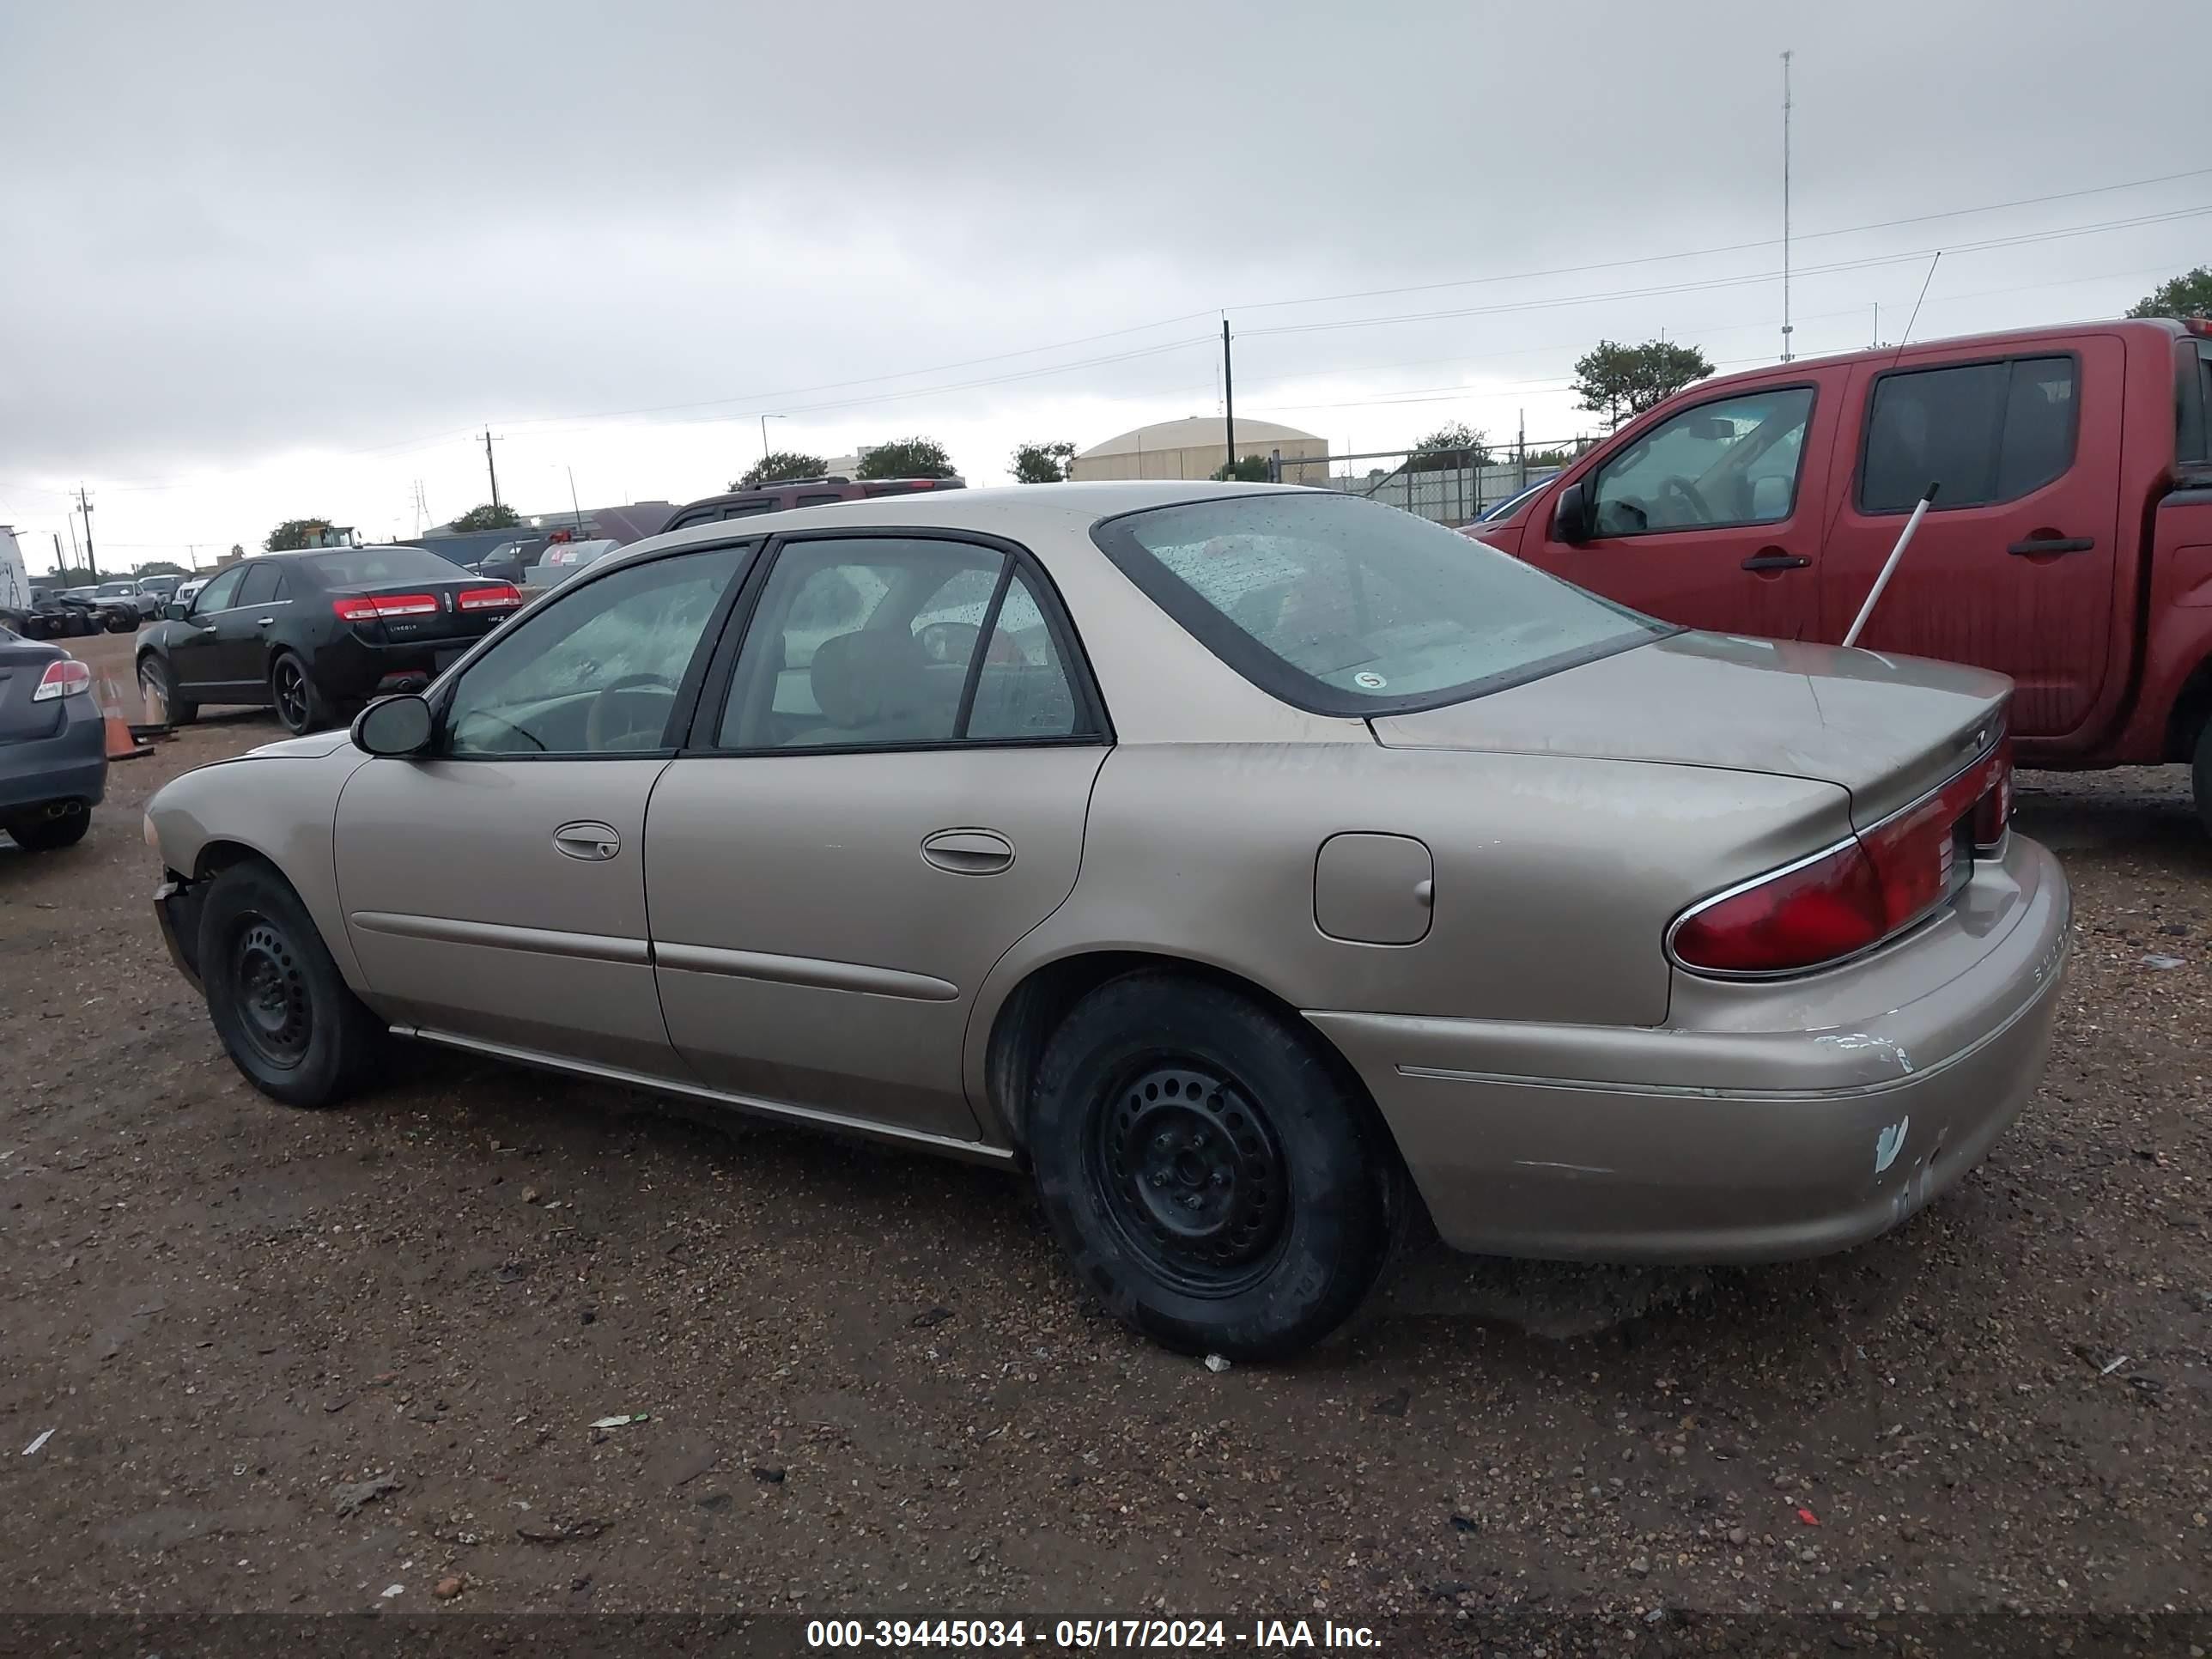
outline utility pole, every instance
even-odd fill
[[[491,504],[495,507],[501,505],[492,447],[494,439],[487,427],[483,437],[490,487]]]
[[[1224,432],[1228,468],[1232,477],[1237,459],[1234,431],[1233,396],[1233,372],[1231,352],[1231,327],[1224,314],[1222,325]]]
[[[56,573],[58,576],[67,567],[64,566],[59,532],[50,532],[50,538],[52,542]]]
[[[81,513],[83,519],[85,532],[84,552],[88,568],[95,584],[100,580],[98,569],[89,515],[91,509],[84,488],[81,483],[79,494]]]
[[[567,473],[572,495],[572,511],[574,514],[576,531],[580,536],[584,529],[573,475],[573,467],[564,465],[564,470]]]
[[[1787,49],[1781,53],[1784,88],[1783,113],[1783,217],[1784,221],[1782,291],[1783,311],[1781,362],[1792,362],[1791,337],[1793,331],[1790,319],[1790,125],[1791,122],[1790,64],[1793,52]]]
[[[1878,349],[1880,344],[1879,326],[1879,302],[1873,303],[1873,331],[1870,344]]]

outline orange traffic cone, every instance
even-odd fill
[[[153,753],[150,744],[138,742],[125,718],[120,695],[111,674],[103,669],[97,675],[97,694],[104,717],[106,758],[111,761],[139,757]]]

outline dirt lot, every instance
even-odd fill
[[[2038,1611],[2207,1608],[2212,1431],[2212,1240],[2207,1234],[2212,855],[2173,776],[2025,781],[2022,825],[2062,849],[2078,891],[2077,957],[2046,1087],[1981,1171],[1899,1233],[1839,1259],[1765,1271],[1666,1274],[1420,1261],[1382,1320],[1298,1365],[1215,1373],[1135,1341],[1080,1303],[1016,1180],[752,1125],[710,1130],[599,1088],[448,1059],[427,1060],[350,1109],[288,1114],[246,1090],[157,942],[139,808],[167,776],[271,736],[263,715],[216,719],[115,772],[85,844],[39,858],[0,843],[0,994],[8,1080],[0,1157],[0,1607],[26,1610],[800,1609],[811,1613],[1273,1612],[1366,1619],[1532,1610]]]

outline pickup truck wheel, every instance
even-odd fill
[[[166,660],[149,652],[139,658],[138,678],[142,693],[157,696],[170,724],[179,726],[191,723],[198,717],[198,705],[179,696],[174,689],[173,671]]]
[[[2194,753],[2192,772],[2192,793],[2197,810],[2209,833],[2212,833],[2212,719],[2208,719],[2199,732]]]
[[[198,956],[211,1021],[234,1064],[256,1089],[284,1104],[318,1108],[338,1103],[374,1076],[388,1037],[383,1027],[347,987],[302,902],[273,866],[251,860],[226,869],[210,883],[203,908]]]

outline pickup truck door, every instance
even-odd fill
[[[1832,369],[1784,377],[1688,404],[1609,447],[1595,465],[1581,472],[1595,503],[1595,534],[1578,546],[1562,540],[1552,519],[1553,492],[1522,536],[1517,555],[1532,564],[1665,621],[1717,631],[1787,639],[1803,637],[1818,623],[1820,532],[1826,520],[1829,466],[1847,370]]]
[[[2011,730],[2021,738],[2062,738],[2089,718],[2110,669],[2125,350],[2119,337],[2087,333],[2010,356],[1966,353],[1893,367],[1880,360],[1855,369],[1849,401],[1854,442],[1838,459],[1832,486],[1841,504],[1822,557],[1821,639],[1839,641],[1862,605],[1922,491],[1933,481],[1940,490],[1860,639],[1863,647],[1994,668],[2016,680]]]

